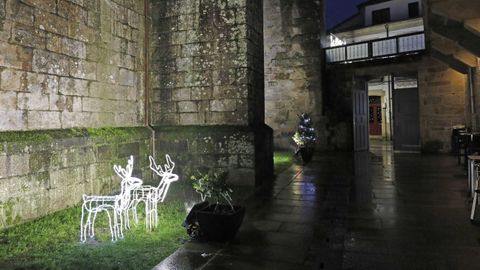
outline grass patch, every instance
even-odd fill
[[[278,175],[282,172],[287,169],[292,165],[294,160],[293,157],[293,153],[289,151],[275,151],[274,154],[274,175]]]
[[[143,216],[143,209],[140,209],[139,223],[130,230],[124,230],[124,238],[113,244],[110,240],[110,234],[105,213],[99,214],[95,225],[96,241],[89,241],[85,244],[79,242],[79,232],[81,211],[81,207],[75,207],[23,224],[4,230],[0,232],[0,269],[151,269],[165,258],[178,249],[187,236],[181,225],[186,215],[182,201],[178,201],[159,205],[159,227],[150,233],[146,231]]]

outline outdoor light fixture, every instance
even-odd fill
[[[94,227],[97,214],[104,211],[108,217],[109,224],[112,241],[114,242],[123,237],[124,216],[128,216],[126,214],[130,205],[132,190],[142,185],[143,182],[140,178],[132,177],[133,165],[133,156],[130,156],[128,163],[125,169],[118,165],[114,165],[114,170],[121,179],[121,190],[120,194],[110,196],[90,195],[83,194],[83,200],[80,231],[80,241],[85,243],[88,234],[92,239],[94,236]]]
[[[143,185],[138,187],[133,190],[133,197],[129,207],[132,210],[135,222],[138,223],[137,206],[142,201],[145,205],[145,225],[147,230],[151,230],[153,227],[158,227],[158,203],[164,201],[171,183],[176,181],[179,179],[178,175],[172,173],[175,166],[175,164],[167,153],[166,158],[166,163],[163,168],[157,164],[152,156],[149,156],[150,164],[150,169],[162,178],[157,187],[149,185]],[[129,227],[128,210],[127,212],[127,227]]]

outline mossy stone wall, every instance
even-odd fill
[[[322,64],[323,60],[322,37],[325,33],[324,24],[324,0],[305,1],[301,0],[263,0],[264,30],[265,91],[266,123],[274,129],[275,147],[281,149],[293,148],[294,144],[291,138],[298,125],[298,115],[305,112],[310,113],[313,123],[317,131],[318,140],[317,147],[324,148],[325,134],[324,104],[323,99],[324,92],[322,87],[323,75]]]
[[[263,41],[261,0],[164,0],[150,2],[150,12],[152,19],[152,26],[150,36],[150,53],[152,98],[151,103],[152,125],[260,125],[264,123]]]
[[[160,126],[155,128],[155,151],[159,157],[169,153],[176,162],[177,171],[186,180],[189,173],[200,167],[216,168],[227,170],[229,174],[228,182],[233,185],[254,186],[258,186],[270,180],[273,173],[272,130],[267,126],[253,129],[249,127],[229,126]]]
[[[135,160],[133,175],[141,178],[148,182],[152,181],[152,176],[148,167],[148,156],[152,147],[151,142],[151,130],[144,128],[103,128],[99,129],[75,129],[13,132],[0,132],[0,229],[15,224],[42,216],[74,205],[80,202],[82,194],[111,194],[119,190],[120,178],[113,172],[113,164],[126,165],[129,156],[133,155]]]
[[[90,1],[68,0],[44,0],[26,1],[14,0],[10,1],[0,0],[0,105],[0,131],[75,128],[73,127],[137,126],[142,124],[145,118],[144,107],[144,0],[96,0]]]

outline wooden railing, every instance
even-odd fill
[[[381,58],[394,57],[406,54],[416,53],[425,50],[425,36],[424,32],[417,32],[403,35],[355,43],[325,49],[326,59],[327,63],[333,63],[344,62],[344,63],[361,61]]]

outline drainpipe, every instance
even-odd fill
[[[150,103],[150,95],[149,72],[149,39],[151,19],[150,14],[149,4],[149,0],[144,0],[144,126],[150,130],[152,135],[151,140],[152,147],[151,151],[153,156],[156,157],[155,140],[155,130],[151,124]]]
[[[478,127],[477,126],[475,114],[476,112],[475,107],[475,103],[474,84],[473,68],[471,66],[468,70],[468,85],[470,97],[470,101],[471,121],[473,130],[477,131]]]
[[[394,132],[393,126],[394,122],[393,123],[394,119],[392,108],[393,108],[393,92],[392,94],[394,87],[394,74],[392,73],[388,75],[388,87],[389,101],[388,99],[389,105],[389,112],[390,126],[389,124],[390,132],[390,141],[393,141],[393,136],[394,136],[393,132]]]

